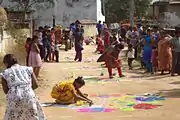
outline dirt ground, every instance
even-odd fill
[[[148,110],[137,110],[130,112],[118,110],[108,113],[81,113],[71,109],[55,107],[48,107],[44,108],[45,113],[48,119],[49,120],[99,120],[149,120],[180,120],[180,110],[179,106],[180,96],[180,77],[171,77],[168,75],[162,76],[157,74],[155,75],[144,75],[142,70],[137,70],[129,71],[127,68],[126,62],[123,61],[123,71],[126,77],[122,79],[117,83],[99,84],[101,83],[87,83],[85,87],[81,89],[86,93],[91,94],[110,94],[114,93],[127,94],[138,94],[161,92],[167,96],[167,100],[163,102],[163,106],[156,109]],[[66,52],[62,51],[60,53],[60,63],[44,63],[42,68],[40,81],[38,81],[40,86],[36,92],[40,99],[40,102],[51,102],[55,101],[51,98],[50,93],[52,88],[58,81],[67,80],[71,76],[100,76],[102,69],[100,66],[101,63],[97,63],[96,61],[99,56],[98,54],[93,53],[95,50],[95,46],[86,46],[83,54],[84,58],[84,62],[78,63],[73,61],[74,54],[74,50]],[[5,104],[4,103],[4,95],[2,94],[2,90],[0,90],[0,120],[1,120],[4,113]],[[95,104],[100,104],[98,100],[92,98]],[[105,76],[107,76],[107,70],[106,72]]]

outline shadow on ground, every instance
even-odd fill
[[[178,81],[170,83],[171,84],[180,84],[180,81]]]
[[[162,90],[159,92],[163,94],[168,98],[180,98],[180,89],[171,89],[169,90]]]

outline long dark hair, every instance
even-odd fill
[[[7,64],[7,68],[10,68],[14,65],[18,63],[17,59],[14,54],[7,54],[4,56],[3,63],[6,64]]]
[[[85,80],[84,82],[83,77],[79,77],[75,79],[74,83],[77,83],[83,86],[85,85]]]

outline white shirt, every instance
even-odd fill
[[[38,43],[39,45],[43,45],[43,43],[42,32],[39,32],[38,35]]]
[[[132,31],[128,30],[126,34],[126,38],[131,39],[132,35]]]
[[[135,58],[134,54],[135,56],[135,50],[133,48],[132,51],[128,51],[128,56],[127,54],[128,58]]]

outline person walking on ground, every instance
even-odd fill
[[[42,61],[40,55],[40,48],[39,50],[37,43],[38,45],[38,37],[37,36],[33,36],[32,40],[32,44],[30,49],[29,58],[29,64],[28,65],[34,68],[33,69],[33,70],[37,78],[39,75],[40,69],[42,65]]]
[[[101,37],[102,30],[102,26],[101,21],[99,21],[96,26],[97,32],[98,32],[98,36]]]
[[[113,78],[112,69],[113,68],[117,68],[119,76],[120,77],[124,77],[124,75],[122,73],[121,66],[121,62],[119,58],[120,51],[124,48],[124,45],[120,43],[118,44],[117,44],[114,46],[109,47],[107,50],[107,52],[105,56],[105,62],[107,66],[109,75],[110,80],[111,79]]]
[[[171,76],[174,76],[176,72],[177,73],[180,75],[180,27],[176,27],[176,31],[175,32],[176,36],[171,40],[172,48],[172,54],[173,52],[172,57],[173,55],[172,64],[172,69]]]
[[[80,63],[82,61],[82,57],[83,43],[83,36],[80,30],[80,28],[76,28],[75,37],[75,50],[76,52],[75,59],[73,60],[77,61],[77,59]]]
[[[169,37],[167,33],[165,31],[161,31],[161,38],[158,44],[158,63],[159,61],[158,66],[158,68],[161,72],[162,76],[164,73],[164,71],[169,71],[169,75],[171,73],[172,63],[172,51],[170,41],[171,37]]]
[[[36,81],[37,81],[36,77],[33,72],[33,69],[30,67],[22,66],[18,65],[18,62],[16,58],[13,54],[8,54],[6,55],[5,56],[3,62],[6,67],[6,69],[1,73],[2,79],[2,85],[4,92],[6,95],[7,104],[5,113],[4,120],[46,120],[45,116],[36,96],[33,90],[38,88]]]

